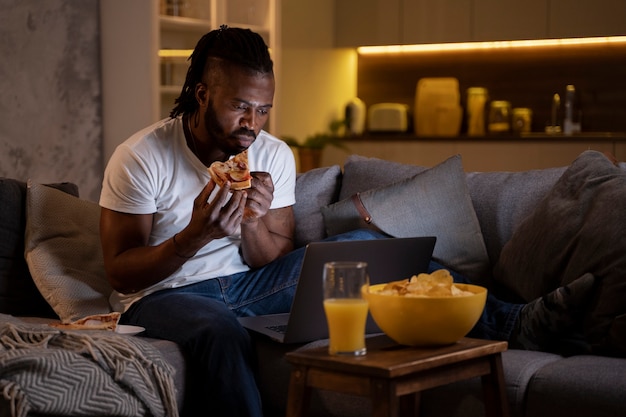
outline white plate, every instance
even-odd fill
[[[135,335],[144,331],[145,331],[145,328],[139,326],[127,325],[118,325],[116,329],[116,332],[120,334],[131,335]]]

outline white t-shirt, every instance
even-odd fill
[[[164,119],[136,133],[118,147],[113,154],[105,171],[100,201],[102,207],[116,211],[134,214],[154,214],[153,226],[148,245],[157,245],[168,239],[189,224],[194,200],[210,179],[206,167],[191,151],[186,144],[181,117]],[[131,304],[146,295],[161,289],[178,287],[205,280],[249,270],[239,253],[240,241],[240,229],[232,235],[212,241],[170,276],[164,280],[139,292],[125,295],[114,291],[110,299],[113,310],[125,312]],[[250,170],[270,172],[274,185],[274,197],[271,205],[272,209],[290,206],[295,203],[295,163],[292,151],[284,142],[262,131],[248,150]]]

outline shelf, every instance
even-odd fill
[[[172,16],[164,15],[159,15],[160,26],[162,30],[177,31],[186,31],[184,32],[193,31],[202,34],[209,32],[212,29],[210,20],[185,17]]]
[[[164,15],[159,15],[161,30],[186,32],[193,31],[202,34],[206,33],[213,29],[209,20],[185,17],[181,17]],[[248,24],[244,23],[226,22],[225,24],[230,27],[240,27],[249,29],[264,36],[269,35],[270,29],[265,26]]]
[[[160,88],[160,92],[161,94],[172,95],[176,95],[176,96],[180,95],[182,89],[182,85],[161,85]]]

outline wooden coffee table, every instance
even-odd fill
[[[287,408],[287,417],[306,416],[312,388],[372,397],[372,415],[376,417],[389,417],[417,415],[419,403],[419,393],[424,390],[479,376],[482,380],[486,415],[508,417],[509,413],[502,367],[501,353],[507,349],[507,342],[464,338],[455,344],[436,348],[416,348],[398,345],[385,336],[367,338],[367,355],[360,357],[332,356],[328,354],[327,346],[286,353],[286,358],[292,365]]]

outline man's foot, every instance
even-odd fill
[[[511,348],[552,352],[568,355],[585,353],[589,351],[589,347],[580,333],[582,317],[586,304],[590,300],[595,281],[593,274],[587,273],[569,284],[531,302],[524,306],[520,312],[516,326],[509,342]]]

